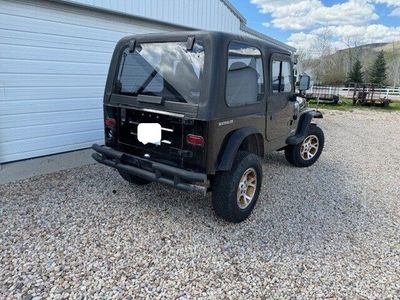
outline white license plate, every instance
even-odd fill
[[[161,131],[162,133],[161,125],[158,123],[139,123],[137,129],[137,137],[139,141],[145,145],[148,143],[159,145],[160,145],[161,141]]]

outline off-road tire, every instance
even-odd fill
[[[312,165],[317,161],[321,154],[324,146],[324,134],[321,128],[314,124],[310,124],[309,131],[306,137],[300,144],[296,145],[290,145],[285,148],[285,156],[287,161],[291,164],[297,167],[308,167]],[[315,136],[318,140],[318,148],[316,152],[313,157],[307,160],[301,155],[301,151],[303,142],[307,140],[309,136]]]
[[[332,98],[333,104],[337,105],[335,104],[338,104],[340,101],[340,97],[338,96],[333,96],[333,100]]]
[[[383,101],[383,107],[387,108],[388,106],[389,108],[390,100],[386,99],[385,99]]]
[[[232,169],[227,172],[220,172],[216,174],[212,184],[212,204],[216,214],[229,222],[238,223],[244,221],[251,213],[258,199],[261,187],[262,179],[262,165],[259,156],[245,151],[239,151],[233,163]],[[253,194],[252,199],[245,208],[240,208],[238,198],[239,186],[242,178],[249,170],[256,175],[255,190]]]
[[[150,181],[146,180],[134,175],[132,175],[120,170],[118,170],[118,171],[122,178],[130,183],[138,185],[144,185],[150,183]]]

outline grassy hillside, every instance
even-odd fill
[[[364,45],[355,48],[360,48],[364,51],[366,50],[370,50],[378,52],[382,50],[387,54],[392,54],[393,52],[393,50],[399,52],[400,50],[400,41],[396,41],[392,43],[376,43]]]
[[[386,61],[387,85],[394,86],[392,85],[400,86],[400,40],[392,43],[378,43],[368,44],[346,49],[342,49],[334,53],[320,58],[305,60],[303,63],[304,70],[312,76],[315,81],[317,81],[328,84],[341,84],[345,82],[347,75],[355,62],[358,58],[361,62],[364,75],[364,81],[368,82],[368,76],[370,67],[373,63],[378,53],[383,50]]]
[[[352,52],[357,55],[361,55],[361,56],[372,53],[376,54],[377,53],[383,50],[385,55],[385,57],[390,58],[394,55],[400,55],[400,41],[394,41],[396,42],[388,43],[375,43],[363,45],[351,48],[342,49],[333,54],[334,56],[346,54]]]

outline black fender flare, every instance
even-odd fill
[[[234,131],[230,136],[225,144],[224,150],[220,154],[216,170],[219,171],[227,171],[231,170],[233,162],[235,158],[240,146],[245,139],[249,136],[254,135],[262,135],[258,129],[251,127],[245,127]]]
[[[319,118],[319,119],[323,118],[323,116],[321,112],[316,110],[311,110],[302,114],[299,121],[295,135],[291,136],[286,139],[286,144],[289,145],[296,145],[302,142],[305,138],[309,130],[310,125],[313,118]]]

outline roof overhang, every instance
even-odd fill
[[[221,1],[225,4],[240,21],[241,25],[240,26],[241,31],[245,32],[258,38],[266,41],[275,45],[280,48],[282,48],[289,51],[293,53],[296,52],[296,48],[295,48],[284,43],[280,41],[268,36],[261,33],[248,27],[246,18],[232,5],[229,0],[219,0]]]
[[[246,18],[231,4],[229,0],[220,0],[240,21],[240,30],[255,37],[266,41],[280,48],[284,49],[293,53],[296,52],[296,48],[290,46],[280,41],[259,32],[248,27]],[[150,21],[155,22],[161,24],[172,26],[180,28],[184,30],[198,30],[198,29],[179,24],[157,20],[139,15],[135,15],[129,14],[115,10],[99,7],[93,5],[72,0],[47,0],[49,1],[61,3],[74,6],[93,10],[101,12],[106,12],[116,14],[121,16],[130,17],[134,17],[146,21]]]
[[[280,41],[268,36],[261,33],[248,27],[247,26],[246,24],[242,23],[241,24],[241,28],[240,28],[242,31],[252,35],[258,38],[266,41],[278,47],[291,52],[294,53],[295,53],[297,49]]]

